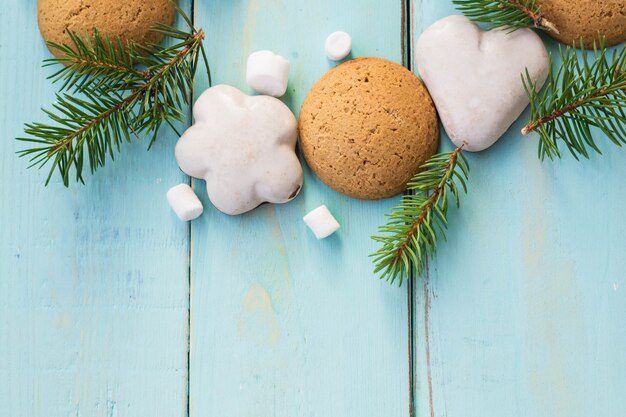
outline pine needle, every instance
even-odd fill
[[[467,192],[466,183],[469,177],[469,167],[461,150],[462,146],[451,152],[438,154],[434,156],[423,165],[420,172],[408,183],[407,190],[411,193],[404,196],[400,205],[396,206],[388,216],[388,223],[377,230],[382,234],[371,238],[381,243],[382,247],[372,254],[375,265],[375,273],[381,273],[381,278],[392,284],[399,279],[399,285],[410,276],[411,266],[416,267],[419,275],[425,270],[427,257],[434,254],[438,239],[444,239],[447,228],[447,215],[450,195],[458,207],[460,190]]]
[[[590,151],[601,152],[594,136],[600,132],[616,145],[621,146],[626,143],[626,45],[609,53],[601,39],[592,51],[583,51],[581,61],[574,47],[560,48],[561,64],[552,70],[542,93],[537,91],[536,85],[527,74],[523,78],[525,89],[530,100],[531,120],[521,131],[525,136],[534,131],[538,133],[540,138],[538,151],[540,159],[561,157],[560,146],[565,146],[576,159],[582,157],[589,158]]]
[[[559,32],[555,25],[546,19],[541,12],[541,8],[537,5],[536,0],[453,0],[453,2],[462,13],[475,22],[487,23],[491,24],[493,28],[503,27],[508,28],[512,31],[522,28],[536,28],[546,31]]]
[[[204,32],[193,27],[191,22],[181,9],[176,8],[189,27],[187,32],[159,23],[152,30],[174,41],[173,45],[167,46],[151,43],[144,45],[129,43],[124,46],[118,38],[114,41],[96,31],[91,35],[85,36],[70,32],[71,45],[49,44],[61,52],[63,56],[46,60],[43,66],[61,66],[49,78],[60,85],[60,91],[52,108],[43,110],[51,121],[25,124],[26,137],[16,139],[31,145],[26,149],[18,151],[18,156],[30,158],[30,167],[42,168],[50,164],[46,185],[50,182],[54,172],[58,172],[65,186],[69,186],[72,172],[76,181],[84,182],[83,169],[87,164],[92,174],[110,159],[114,159],[122,144],[144,135],[149,135],[151,147],[163,123],[170,126],[185,119],[185,111],[191,100],[194,76],[200,59],[204,61],[210,81],[210,74],[203,47]]]

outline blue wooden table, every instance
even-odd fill
[[[66,189],[57,181],[44,189],[45,173],[26,169],[26,162],[15,157],[23,122],[41,119],[40,107],[54,101],[54,90],[39,63],[49,56],[37,29],[36,0],[4,1],[0,14],[0,417],[98,416],[341,417],[422,416],[617,417],[626,415],[626,189],[626,152],[604,146],[605,155],[580,164],[570,159],[540,163],[536,156],[536,138],[521,138],[522,119],[492,150],[468,157],[472,167],[470,190],[461,210],[451,212],[449,237],[423,277],[398,289],[376,279],[367,256],[376,246],[369,238],[398,199],[361,203],[333,192],[306,169],[304,192],[292,203],[280,206],[267,205],[240,217],[227,217],[210,207],[202,182],[192,182],[207,209],[201,218],[187,226],[174,218],[164,197],[168,187],[190,180],[179,171],[174,159],[175,134],[164,132],[150,153],[143,142],[127,146],[117,159],[83,185]],[[245,89],[245,62],[249,52],[269,48],[292,61],[290,87],[284,100],[296,113],[312,84],[333,65],[322,53],[326,35],[340,29],[354,36],[353,56],[382,56],[415,69],[411,47],[425,26],[454,11],[449,0],[316,0],[186,0],[179,3],[207,33],[206,43],[215,81]],[[317,242],[301,221],[303,214],[325,203],[343,224],[339,234]],[[206,77],[197,77],[196,96],[207,87]],[[449,139],[442,137],[442,148],[451,149]]]

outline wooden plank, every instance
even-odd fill
[[[541,163],[537,158],[537,137],[522,138],[518,133],[528,116],[527,112],[502,140],[487,152],[468,156],[472,168],[469,195],[463,199],[461,211],[451,213],[448,242],[440,247],[427,276],[416,284],[414,293],[416,415],[457,417],[490,416],[550,417],[617,416],[626,413],[626,357],[622,352],[626,339],[626,299],[624,271],[626,267],[626,221],[622,213],[626,201],[622,181],[626,173],[626,153],[607,144],[602,147],[606,154],[578,163],[568,156],[562,161]],[[413,4],[413,42],[431,22],[454,12],[450,1],[422,0]],[[556,51],[556,43],[545,38],[551,50]],[[451,149],[450,142],[444,138],[444,149]]]
[[[383,215],[397,199],[380,202],[360,202],[334,193],[307,170],[303,193],[292,203],[280,206],[265,205],[241,217],[226,217],[210,207],[202,181],[194,184],[207,208],[205,215],[192,225],[191,302],[192,313],[190,391],[192,416],[383,416],[409,415],[409,400],[407,346],[407,290],[391,287],[374,277],[368,255],[375,247],[368,237],[384,219]],[[245,84],[245,65],[248,54],[259,49],[271,49],[288,58],[292,65],[289,91],[284,100],[296,113],[312,84],[333,65],[324,56],[324,40],[331,31],[342,29],[354,35],[354,56],[377,55],[401,62],[402,1],[333,1],[300,2],[275,0],[219,1],[196,2],[196,20],[208,32],[207,44],[215,82],[231,84],[249,92]],[[316,241],[301,220],[305,213],[321,204],[326,204],[343,224],[339,234],[324,241]],[[201,80],[197,91],[202,91],[207,85]]]
[[[171,186],[185,179],[176,166],[173,155],[174,133],[164,134],[150,152],[146,153],[147,142],[126,146],[117,160],[88,181],[87,185],[65,189],[57,181],[44,189],[45,173],[26,169],[26,161],[17,159],[15,152],[21,147],[12,138],[22,133],[22,122],[43,119],[39,107],[52,102],[54,89],[45,78],[52,71],[41,69],[41,60],[49,56],[37,29],[36,1],[7,2],[0,13],[0,88],[2,104],[0,115],[0,191],[0,336],[0,415],[5,416],[184,416],[187,408],[188,228],[169,211],[164,192]],[[190,11],[190,2],[182,2],[183,7]]]

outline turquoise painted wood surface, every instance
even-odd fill
[[[626,173],[626,153],[607,144],[601,148],[605,154],[579,164],[569,156],[558,162],[540,162],[537,157],[537,137],[524,138],[518,133],[529,116],[526,112],[504,137],[489,151],[468,157],[472,170],[469,194],[460,211],[451,215],[449,239],[431,263],[428,275],[414,286],[416,416],[456,417],[493,416],[548,417],[626,416],[626,287],[626,220],[622,214],[626,198],[623,183]],[[413,5],[412,24],[416,35],[433,22],[454,12],[449,1],[423,0]],[[546,37],[546,44],[553,53],[557,52],[557,43]],[[444,137],[443,146],[451,149],[450,141]]]
[[[187,403],[188,259],[188,229],[173,216],[164,201],[164,194],[169,186],[185,179],[173,162],[171,150],[175,136],[164,134],[151,152],[146,152],[147,142],[127,146],[117,160],[84,185],[65,189],[58,181],[44,189],[45,173],[26,169],[26,161],[16,159],[15,152],[20,147],[13,138],[21,134],[23,122],[41,119],[40,106],[52,103],[54,90],[45,78],[52,70],[41,69],[41,60],[50,56],[38,32],[36,0],[3,2],[0,14],[0,237],[0,417],[68,416],[185,416]],[[190,10],[190,3],[181,2],[181,6]]]
[[[191,287],[192,324],[191,339],[191,414],[199,416],[392,416],[409,415],[408,318],[406,289],[392,288],[375,278],[367,255],[375,248],[369,237],[383,219],[383,215],[397,199],[374,203],[355,201],[332,191],[307,170],[302,194],[288,205],[264,206],[241,217],[230,217],[212,210],[192,225]],[[292,62],[289,90],[284,100],[296,113],[312,84],[333,65],[326,59],[323,49],[326,36],[334,30],[346,30],[355,37],[354,56],[376,55],[402,62],[403,15],[401,2],[369,0],[359,2],[254,0],[225,2],[215,0],[196,3],[196,21],[209,32],[208,38],[227,39],[208,48],[215,83],[228,83],[250,92],[245,83],[245,65],[248,54],[260,49],[272,49]],[[303,215],[321,204],[326,204],[342,224],[341,232],[324,241],[317,241],[302,222]],[[194,185],[208,205],[203,182]],[[197,93],[207,87],[201,78]]]
[[[397,199],[374,203],[357,202],[332,192],[307,169],[304,191],[292,204],[264,207],[242,217],[226,217],[210,207],[202,182],[192,182],[208,209],[190,228],[176,220],[163,198],[167,187],[189,179],[178,171],[173,156],[174,135],[167,132],[148,154],[143,143],[128,146],[117,161],[84,185],[67,190],[57,183],[43,189],[44,174],[29,170],[14,155],[22,122],[40,118],[39,106],[52,102],[54,91],[39,64],[48,55],[36,28],[36,0],[8,3],[0,11],[0,170],[0,416],[329,416],[619,416],[626,415],[626,357],[621,353],[626,342],[625,249],[626,222],[619,214],[625,199],[619,181],[626,173],[625,154],[607,146],[605,154],[581,165],[570,160],[540,163],[536,157],[536,139],[518,136],[522,121],[490,151],[469,157],[472,168],[471,188],[460,212],[451,213],[451,233],[424,278],[400,289],[381,283],[372,274],[367,255],[375,248],[368,238]],[[243,88],[246,55],[257,49],[270,48],[292,60],[292,75],[285,101],[296,113],[310,86],[333,65],[323,55],[324,36],[337,29],[348,30],[355,39],[354,56],[377,55],[415,67],[410,49],[425,26],[454,11],[448,0],[380,1],[195,0],[180,3],[205,30],[214,81]],[[300,217],[321,203],[327,204],[343,225],[339,234],[319,243],[306,231]],[[205,78],[197,78],[196,96],[207,87]],[[451,148],[444,135],[441,147]]]

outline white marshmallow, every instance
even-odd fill
[[[183,183],[169,189],[166,195],[169,203],[173,210],[182,221],[189,221],[195,219],[201,215],[203,211],[203,207],[202,204],[190,186]]]
[[[303,220],[315,235],[317,239],[322,239],[328,237],[341,227],[325,205],[323,205],[313,210],[303,217]]]
[[[342,31],[336,31],[328,36],[326,40],[325,47],[326,54],[328,58],[332,60],[337,61],[341,60],[348,56],[351,50],[352,44],[351,36],[347,33]]]
[[[258,93],[276,97],[280,97],[284,95],[287,88],[290,65],[289,61],[283,57],[268,50],[261,50],[253,53],[248,57],[246,79],[247,84]]]

